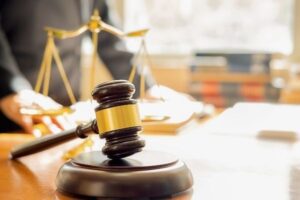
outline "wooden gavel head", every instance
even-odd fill
[[[117,159],[125,157],[141,151],[145,144],[144,140],[139,139],[138,132],[142,130],[141,121],[136,100],[132,99],[135,89],[134,85],[125,80],[115,80],[113,81],[103,83],[96,86],[92,93],[93,99],[97,101],[100,104],[95,108],[98,132],[101,138],[105,138],[106,143],[102,150],[103,153],[112,159]]]
[[[10,158],[14,159],[41,151],[52,147],[77,137],[84,138],[89,134],[94,132],[99,133],[100,137],[105,139],[106,143],[102,150],[103,154],[112,159],[118,159],[129,156],[135,153],[140,152],[145,145],[145,142],[138,137],[138,132],[142,130],[140,117],[137,105],[137,101],[131,98],[135,90],[134,85],[127,81],[123,80],[117,80],[100,84],[95,88],[92,94],[93,98],[100,104],[95,108],[96,114],[96,119],[86,124],[80,125],[73,129],[67,130],[60,133],[46,136],[18,146],[11,151]]]

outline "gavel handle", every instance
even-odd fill
[[[32,141],[18,146],[13,149],[10,153],[10,157],[11,159],[15,159],[24,156],[42,151],[68,141],[78,137],[81,138],[85,138],[89,134],[94,132],[98,133],[96,122],[95,120],[87,124],[83,125],[79,125],[78,127],[68,130],[55,134],[49,135],[36,139]]]

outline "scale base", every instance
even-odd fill
[[[117,198],[145,198],[166,197],[174,195],[185,191],[192,187],[193,181],[190,171],[184,163],[172,155],[165,153],[153,151],[143,151],[126,158],[118,160],[110,160],[99,151],[95,151],[81,154],[72,160],[64,164],[59,171],[56,181],[58,191],[66,194],[90,197]]]

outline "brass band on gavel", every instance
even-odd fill
[[[96,116],[99,133],[101,135],[102,135],[108,132],[116,130],[121,129],[137,126],[141,126],[141,121],[139,116],[138,109],[136,104],[131,104],[127,105],[123,105],[104,109],[100,109],[96,111]]]
[[[125,157],[133,154],[142,150],[146,143],[138,137],[138,132],[142,130],[140,117],[137,105],[137,101],[131,98],[135,90],[134,85],[124,80],[117,80],[115,81],[107,82],[99,85],[93,90],[92,94],[93,98],[100,104],[95,108],[98,130],[101,138],[106,138],[106,143],[102,150],[104,154],[113,159]]]

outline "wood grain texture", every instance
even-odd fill
[[[13,146],[33,140],[33,136],[22,134],[0,134],[0,195],[0,199],[46,199],[70,199],[60,195],[56,190],[55,183],[55,179],[57,172],[61,165],[65,162],[62,158],[63,151],[71,147],[73,142],[77,143],[79,141],[70,142],[47,151],[25,157],[15,161],[9,160],[9,153]]]
[[[76,197],[68,196],[57,191],[56,190],[55,179],[59,169],[65,161],[62,158],[64,152],[83,140],[78,139],[56,147],[52,149],[32,155],[24,157],[18,160],[9,160],[9,151],[16,145],[33,140],[33,136],[22,134],[0,134],[0,199],[19,200],[19,199],[42,200],[55,199],[60,200],[83,199]],[[186,199],[190,199],[191,192],[189,191],[169,199],[179,200]]]

